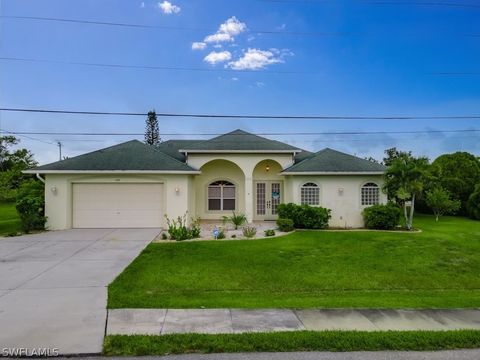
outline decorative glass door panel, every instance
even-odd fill
[[[256,192],[255,196],[255,218],[259,220],[275,220],[277,216],[277,206],[281,203],[282,199],[282,181],[257,181],[255,187]]]

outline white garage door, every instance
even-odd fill
[[[161,227],[162,220],[164,215],[163,210],[163,184],[88,184],[73,184],[73,228],[127,228],[150,227]]]

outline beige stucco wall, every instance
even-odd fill
[[[365,207],[361,205],[361,186],[368,182],[374,182],[381,188],[383,184],[383,180],[381,175],[371,176],[367,175],[315,176],[287,176],[285,182],[285,202],[292,202],[300,204],[300,200],[301,186],[307,182],[313,182],[320,186],[320,206],[328,208],[332,210],[329,225],[333,227],[363,227],[363,221],[361,213]],[[387,196],[380,191],[380,203],[387,203]],[[343,188],[343,193],[338,190]]]
[[[203,219],[220,219],[225,215],[231,215],[231,211],[209,211],[207,201],[207,188],[210,183],[220,180],[225,180],[233,183],[236,187],[236,207],[235,211],[238,213],[245,213],[245,177],[241,169],[232,162],[224,160],[215,160],[205,164],[201,168],[202,175],[196,175],[194,181],[194,185],[196,201],[195,207],[196,211],[195,215]]]
[[[163,208],[166,210],[169,217],[173,217],[182,216],[188,209],[191,214],[193,211],[194,198],[192,198],[193,179],[191,175],[175,175],[171,174],[165,175],[94,175],[62,174],[47,174],[45,177],[45,187],[47,226],[48,230],[58,230],[72,228],[72,183],[92,183],[163,183],[164,198],[164,203]],[[165,226],[165,219],[162,219],[163,226]],[[56,192],[51,190],[55,188]],[[175,189],[179,190],[177,193]]]

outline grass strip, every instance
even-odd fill
[[[480,330],[456,330],[452,331],[380,331],[376,332],[358,331],[310,331],[259,333],[225,334],[177,334],[157,336],[135,335],[110,335],[105,338],[103,351],[104,355],[113,356],[123,355],[127,356],[157,355],[195,353],[224,353],[247,352],[278,352],[301,351],[358,351],[403,350],[429,351],[480,347]]]

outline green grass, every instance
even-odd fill
[[[0,236],[6,236],[15,233],[21,232],[21,227],[20,220],[16,211],[14,203],[8,203],[0,202]]]
[[[466,348],[480,348],[480,330],[461,330],[459,331],[406,331],[370,332],[336,331],[315,332],[311,331],[266,333],[224,334],[220,335],[200,334],[183,334],[156,336],[144,336],[140,335],[128,336],[109,336],[105,338],[103,351],[105,355],[128,355],[133,356],[190,353],[250,352],[320,351],[368,351],[391,350],[408,350],[427,351]]]
[[[328,307],[385,308],[437,308],[480,307],[480,222],[458,217],[444,217],[437,224],[431,216],[416,216],[415,227],[422,229],[421,233],[355,232],[297,232],[283,237],[260,240],[150,244],[136,260],[109,286],[108,307],[113,308],[305,308]]]

